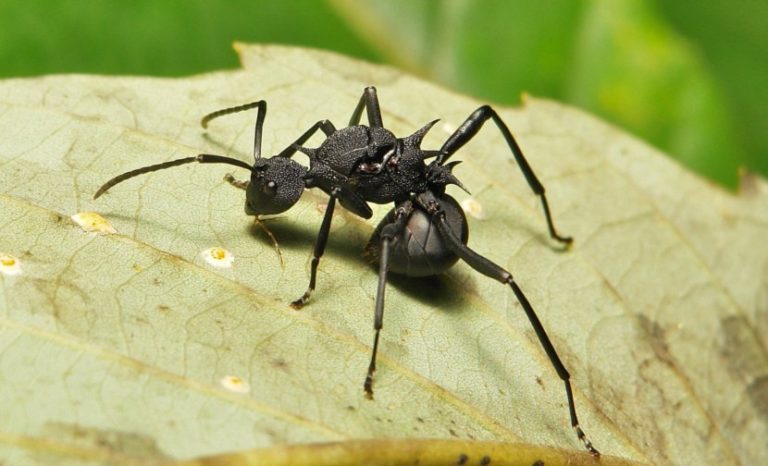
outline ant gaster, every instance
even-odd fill
[[[386,281],[388,272],[416,277],[442,274],[461,259],[478,272],[509,286],[522,306],[544,350],[565,386],[571,424],[588,451],[595,456],[600,456],[578,423],[569,375],[532,306],[509,272],[467,247],[468,231],[466,217],[456,200],[444,191],[450,183],[464,188],[451,171],[458,162],[448,162],[449,158],[474,137],[489,119],[496,124],[533,192],[540,197],[550,236],[561,244],[571,244],[572,238],[559,235],[554,227],[544,189],[505,123],[490,106],[485,105],[475,110],[438,150],[421,150],[421,141],[437,120],[428,123],[408,137],[398,138],[383,125],[376,88],[366,87],[350,119],[348,127],[337,130],[329,120],[318,121],[281,152],[270,158],[261,158],[262,131],[267,109],[265,100],[212,112],[200,121],[204,129],[213,118],[250,109],[257,108],[253,152],[255,160],[252,166],[239,160],[214,154],[202,154],[145,167],[122,174],[108,181],[94,194],[96,198],[118,183],[138,175],[192,162],[231,164],[251,171],[250,182],[240,182],[228,177],[232,184],[246,189],[245,213],[256,216],[281,213],[293,206],[306,188],[318,187],[330,196],[314,247],[308,289],[290,305],[297,309],[307,303],[315,287],[319,261],[324,252],[336,202],[354,214],[367,219],[373,216],[368,202],[380,204],[394,202],[394,207],[377,226],[366,249],[379,263],[379,277],[375,308],[373,350],[364,386],[367,397],[372,398],[372,385],[380,332],[382,328]],[[327,138],[315,149],[301,146],[320,129]],[[309,169],[291,158],[298,150],[309,158]],[[368,126],[359,124],[364,110],[367,114]]]

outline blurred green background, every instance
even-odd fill
[[[0,0],[0,77],[32,76],[54,73],[83,73],[179,76],[239,66],[230,45],[234,40],[298,45],[328,49],[372,61],[389,63],[457,90],[494,103],[517,104],[522,92],[554,98],[577,106],[615,123],[672,155],[696,171],[730,188],[736,187],[739,166],[768,175],[768,0],[550,0],[540,1],[488,0],[249,0],[214,1],[192,0],[70,1]]]

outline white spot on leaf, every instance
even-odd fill
[[[229,375],[224,377],[220,380],[220,384],[226,389],[236,393],[245,394],[250,392],[250,386],[248,382],[241,378],[236,376]]]
[[[118,232],[108,223],[106,219],[97,213],[93,212],[80,212],[71,216],[71,219],[86,232],[100,234],[113,234]]]
[[[21,274],[21,265],[19,259],[9,254],[4,253],[0,253],[0,273],[7,275],[17,275]]]
[[[225,249],[218,247],[215,247],[204,250],[201,255],[208,264],[218,268],[229,268],[232,266],[234,259],[234,255]]]
[[[474,218],[481,220],[485,218],[482,205],[477,201],[473,198],[468,198],[459,203],[466,214]]]

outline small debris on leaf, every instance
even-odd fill
[[[71,219],[86,232],[100,234],[113,234],[117,232],[106,219],[97,213],[93,212],[80,212],[71,216]]]
[[[475,199],[470,197],[462,201],[460,204],[465,213],[470,216],[476,219],[481,220],[485,218],[482,205]]]
[[[0,252],[0,273],[11,276],[21,274],[21,267],[19,259],[12,255]]]
[[[224,377],[220,380],[220,384],[226,389],[233,392],[238,393],[244,394],[250,392],[250,386],[248,382],[241,378],[236,376],[229,375]]]

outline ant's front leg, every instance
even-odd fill
[[[337,196],[339,191],[336,189],[330,193],[330,197],[327,205],[325,211],[321,226],[314,247],[313,257],[311,265],[310,281],[307,289],[301,297],[291,303],[291,307],[298,310],[304,306],[309,301],[311,294],[315,289],[316,283],[317,270],[320,259],[324,253],[328,238]]]
[[[249,180],[239,180],[234,177],[231,173],[226,173],[223,179],[228,183],[234,187],[243,190],[247,190],[249,184]]]
[[[201,120],[201,126],[206,130],[209,122],[214,119],[219,117],[252,109],[257,107],[257,116],[254,131],[254,138],[253,153],[254,159],[259,159],[261,155],[262,135],[264,122],[267,111],[267,102],[262,100],[219,110],[205,115]]]
[[[292,302],[291,305],[294,309],[299,309],[306,304],[315,288],[316,283],[317,271],[320,259],[324,253],[330,230],[331,223],[337,198],[342,206],[348,210],[364,218],[371,218],[372,212],[368,204],[353,192],[343,187],[336,186],[328,190],[324,189],[330,196],[314,248],[309,285],[303,296]],[[314,187],[314,185],[308,183],[306,187]]]
[[[254,224],[260,228],[270,239],[280,262],[281,267],[284,267],[284,262],[281,250],[278,242],[276,238],[269,228],[265,224],[265,219],[261,219],[259,215],[254,215]],[[225,181],[234,187],[243,190],[247,190],[250,182],[247,180],[237,180],[232,174],[228,173],[224,177]]]

